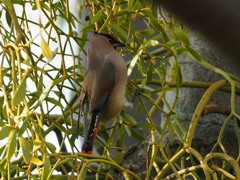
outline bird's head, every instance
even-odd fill
[[[111,44],[114,48],[115,49],[118,47],[123,47],[126,45],[122,43],[117,40],[115,39],[117,38],[115,38],[111,35],[105,32],[100,32],[100,33],[96,31],[90,31],[92,32],[96,35],[100,35],[106,37],[108,42],[110,43],[108,44]]]

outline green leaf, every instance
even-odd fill
[[[11,27],[12,21],[11,15],[10,15],[9,11],[6,11],[6,20],[9,27]]]
[[[99,32],[102,32],[108,24],[110,22],[111,22],[113,14],[113,11],[111,10],[107,17],[107,18],[104,22],[104,23],[99,30]]]
[[[145,35],[146,35],[150,36],[154,34],[154,30],[150,28],[147,29],[139,31],[141,33]]]
[[[62,175],[60,176],[53,177],[55,178],[52,180],[68,180],[68,176],[64,175]]]
[[[65,81],[67,79],[71,77],[70,75],[65,75],[67,76],[60,77],[54,80],[52,86],[54,86],[60,83]]]
[[[170,40],[169,39],[164,29],[156,19],[153,15],[154,14],[150,14],[149,17],[154,28],[155,28],[162,33],[162,38],[163,36],[164,43],[166,43]]]
[[[21,0],[12,0],[12,3],[15,4],[23,5],[23,1]]]
[[[132,138],[133,136],[136,140],[140,141],[144,141],[146,138],[135,131],[131,128],[130,127]]]
[[[147,82],[151,82],[152,80],[152,79],[154,68],[152,63],[151,62],[147,70]]]
[[[103,15],[103,11],[105,11],[105,9],[103,9],[99,11],[98,10],[97,14],[94,15],[91,19],[91,24],[93,24],[106,18],[106,17],[107,16]]]
[[[24,138],[21,136],[19,138],[19,142],[20,146],[22,149],[24,162],[27,164],[29,164],[31,160],[31,154],[32,148],[28,141]]]
[[[124,114],[124,118],[125,118],[130,122],[133,124],[137,124],[137,122],[134,117],[128,114]]]
[[[150,124],[147,122],[142,122],[144,123],[139,123],[131,127],[134,128],[141,130],[150,130],[151,128]]]
[[[120,134],[116,142],[116,146],[118,147],[122,147],[123,145],[123,140],[124,134],[121,135]]]
[[[166,45],[170,47],[181,43],[181,41],[179,41],[171,40],[167,42]]]
[[[7,159],[9,162],[12,156],[15,151],[15,149],[17,145],[16,131],[11,131],[9,138],[9,144],[7,154]]]
[[[36,106],[40,105],[48,96],[49,93],[52,87],[52,84],[55,82],[53,81],[48,84],[48,85],[43,91],[40,96],[38,100],[39,102]]]
[[[53,104],[62,108],[64,108],[60,101],[57,100],[53,98],[49,97],[47,97],[46,100],[47,101],[52,103]]]
[[[124,127],[129,137],[130,135],[131,137],[131,132],[130,127],[124,124]]]
[[[120,164],[124,157],[126,153],[125,151],[122,151],[120,152],[115,156],[113,160],[118,164]]]
[[[53,150],[56,151],[56,147],[54,146],[55,145],[49,142],[46,142],[47,146],[51,149],[49,150]]]
[[[0,140],[1,140],[9,136],[10,132],[14,129],[14,127],[8,126],[4,126],[0,131]]]
[[[177,32],[179,38],[185,45],[190,46],[190,43],[188,35],[181,29],[180,28],[176,28],[176,32]]]
[[[178,85],[181,85],[182,83],[182,75],[180,67],[178,65],[178,78],[177,76]]]
[[[136,115],[139,116],[142,112],[143,108],[141,103],[139,102],[136,109]]]
[[[119,11],[115,12],[114,16],[122,16],[128,13],[128,11],[126,10],[122,10],[124,11]]]
[[[22,101],[26,94],[26,78],[27,77],[23,78],[22,82],[19,86],[13,98],[13,106],[16,106],[17,105]]]
[[[109,140],[109,136],[107,132],[103,130],[102,130],[98,132],[98,135],[103,138],[106,142]]]
[[[134,3],[134,0],[128,0],[128,4],[127,8],[128,6],[128,11],[131,11],[132,8]]]
[[[127,38],[127,35],[124,29],[120,26],[114,22],[111,22],[112,27],[119,33],[120,33],[122,37]]]
[[[203,61],[202,60],[202,59],[199,53],[195,50],[188,46],[186,46],[186,48],[190,54],[191,54],[193,58],[197,60],[199,62]]]
[[[167,120],[167,124],[171,137],[173,137],[174,133],[174,128],[171,122],[169,121],[171,120]]]
[[[49,178],[47,177],[50,177],[50,173],[49,175],[51,168],[51,166],[49,158],[47,155],[47,154],[46,152],[43,156],[43,170],[41,178],[41,180],[45,180]]]
[[[159,134],[160,135],[161,135],[163,131],[161,126],[156,126],[156,129]]]
[[[28,125],[29,117],[27,117],[24,121],[20,129],[19,128],[18,136],[22,136],[23,133],[26,132]]]
[[[92,25],[85,26],[81,31],[83,33],[89,32],[90,31],[94,29],[94,24],[90,24]]]

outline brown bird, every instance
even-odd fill
[[[88,53],[87,62],[87,69],[83,83],[82,89],[80,97],[80,111],[79,118],[83,111],[84,119],[84,142],[82,148],[82,153],[92,154],[93,146],[93,141],[96,136],[98,131],[101,126],[101,122],[105,122],[111,119],[117,115],[122,109],[124,105],[125,97],[125,90],[127,82],[127,68],[125,64],[124,59],[115,51],[116,47],[125,45],[118,41],[112,36],[106,33],[99,33],[95,31],[89,41]]]

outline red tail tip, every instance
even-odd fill
[[[93,153],[93,151],[86,151],[88,152],[84,151],[81,151],[81,153],[88,154],[92,155]]]

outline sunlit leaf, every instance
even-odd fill
[[[11,132],[9,136],[9,143],[7,155],[7,159],[9,162],[12,156],[15,151],[15,149],[17,145],[16,131],[11,131]]]
[[[14,129],[14,127],[8,126],[4,126],[0,131],[0,140],[1,140],[9,136],[10,132]]]
[[[22,136],[23,133],[26,132],[28,125],[29,117],[27,117],[24,121],[20,129],[19,130],[18,135],[21,136]]]
[[[33,156],[31,158],[31,163],[36,164],[34,165],[39,165],[39,166],[43,165],[43,161]]]
[[[43,155],[43,170],[41,178],[41,180],[45,180],[49,178],[46,177],[48,177],[51,169],[51,166],[49,158],[46,153]]]
[[[48,85],[43,91],[40,96],[38,100],[40,104],[47,98],[50,91],[52,87],[52,84],[55,82],[53,81],[48,84]]]
[[[43,143],[37,135],[36,138],[37,139],[35,139],[32,152],[33,152],[39,149],[40,148],[42,148],[40,147],[44,144]]]
[[[15,94],[14,93],[13,102],[13,106],[16,106],[17,105],[22,101],[26,94],[26,78],[23,78],[23,80],[21,84],[19,86]]]
[[[128,68],[127,75],[130,76],[133,70],[133,69],[135,66],[137,62],[137,59],[138,61],[143,51],[143,49],[140,49],[136,55],[135,55],[130,64]]]
[[[129,137],[130,135],[131,137],[131,132],[130,127],[124,124],[124,127]]]
[[[32,156],[31,157],[31,153],[32,149],[31,146],[27,140],[21,136],[19,138],[19,142],[21,149],[22,147],[23,158],[26,164],[29,164]]]
[[[43,56],[47,58],[48,60],[48,62],[52,60],[54,56],[54,55],[49,46],[49,44],[47,44],[42,36],[41,37],[41,43],[40,48],[41,46]]]

